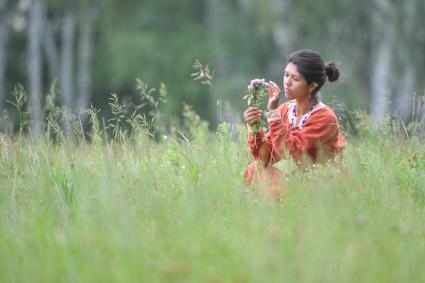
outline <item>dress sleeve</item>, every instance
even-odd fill
[[[338,147],[343,147],[345,142],[341,143],[337,120],[336,116],[324,109],[319,110],[309,117],[305,125],[301,130],[297,128],[293,129],[287,121],[285,123],[287,108],[283,107],[279,112],[280,116],[275,112],[269,114],[269,131],[266,135],[264,132],[259,132],[256,136],[250,135],[248,141],[251,152],[255,159],[259,159],[266,165],[277,162],[284,157],[287,157],[286,152],[296,161],[300,161],[304,155],[315,151],[318,147],[322,146],[327,151],[332,152],[338,149]]]
[[[273,163],[278,162],[281,158],[280,154],[276,154],[277,149],[274,142],[279,139],[277,137],[284,135],[284,125],[281,118],[286,115],[287,108],[287,104],[283,104],[277,109],[273,111],[268,112],[267,114],[269,126],[269,130],[266,134],[262,129],[254,136],[251,132],[248,137],[248,142],[250,150],[255,159],[262,161],[266,165]],[[270,127],[271,123],[274,123],[275,127]]]
[[[340,135],[336,116],[325,109],[315,111],[315,115],[311,115],[302,129],[297,128],[293,129],[289,127],[284,128],[281,123],[272,120],[269,124],[271,134],[272,133],[279,133],[279,135],[271,135],[271,142],[273,145],[275,155],[280,158],[285,152],[289,153],[295,161],[301,161],[301,160],[305,154],[316,155],[316,150],[322,147],[325,152],[333,152],[339,149],[338,148],[343,146],[338,140]]]

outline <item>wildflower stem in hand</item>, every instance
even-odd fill
[[[263,103],[262,102],[263,98],[267,96],[269,87],[268,83],[263,79],[255,79],[250,81],[250,83],[247,88],[247,95],[245,95],[244,99],[247,99],[247,103],[249,107],[260,108]],[[257,134],[264,123],[260,120],[259,120],[252,125],[252,132],[253,134]]]

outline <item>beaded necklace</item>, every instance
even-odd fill
[[[318,103],[318,100],[315,100],[315,102],[312,106],[310,110],[304,115],[299,128],[301,129],[303,128],[306,121],[313,112],[314,109]],[[295,128],[295,124],[296,110],[296,104],[294,104],[292,112],[292,118],[290,123],[292,128]]]

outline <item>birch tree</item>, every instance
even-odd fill
[[[42,61],[41,48],[42,44],[41,39],[43,24],[43,4],[42,0],[32,0],[31,2],[29,14],[28,43],[28,67],[29,89],[30,102],[31,124],[32,135],[36,138],[40,136],[42,128],[41,100],[42,94]]]
[[[391,71],[395,39],[395,32],[393,24],[392,12],[393,12],[392,2],[389,0],[376,0],[372,3],[377,7],[371,11],[372,23],[372,56],[373,60],[371,66],[370,93],[371,97],[370,104],[370,112],[373,117],[378,118],[382,118],[387,112],[388,114],[390,96],[392,88],[391,81]]]
[[[75,0],[67,0],[66,5],[65,15],[62,28],[61,55],[60,78],[60,94],[62,105],[69,110],[73,110],[73,61],[75,55],[74,52],[75,30]]]
[[[58,49],[56,45],[54,31],[52,27],[52,21],[45,16],[44,23],[44,36],[43,45],[47,61],[47,65],[49,73],[49,81],[52,82],[56,78],[58,74],[59,66]]]
[[[414,23],[416,17],[421,16],[416,14],[418,7],[416,0],[402,2],[402,9],[398,12],[401,14],[400,21],[401,19],[399,32],[401,38],[397,42],[401,45],[397,49],[399,50],[400,62],[399,67],[394,75],[398,77],[399,73],[401,76],[400,80],[396,80],[395,90],[393,100],[395,102],[394,111],[403,117],[406,118],[411,115],[412,103],[412,98],[415,91],[416,81],[417,67],[415,63],[415,54],[412,54],[410,46],[415,42],[414,36],[416,31],[416,27]]]
[[[282,73],[283,64],[283,60],[289,52],[292,45],[293,40],[290,35],[291,34],[289,26],[283,19],[284,19],[287,12],[288,0],[271,0],[271,12],[274,19],[274,23],[272,27],[272,31],[273,39],[275,44],[278,48],[282,59],[274,61],[272,68],[276,70],[277,73]]]
[[[6,45],[7,41],[7,33],[8,31],[7,24],[6,1],[7,0],[0,0],[0,110],[2,110],[4,106],[4,103],[6,95],[5,91],[6,87],[5,82],[5,73],[7,61],[6,51],[7,51]]]
[[[91,72],[93,45],[93,34],[97,18],[97,8],[98,2],[94,0],[89,2],[85,7],[84,5],[82,20],[80,24],[79,34],[78,65],[78,98],[76,106],[76,110],[79,111],[86,108],[90,100],[91,76]]]
[[[227,53],[227,49],[221,35],[222,35],[223,29],[221,28],[226,17],[226,1],[218,0],[206,0],[206,16],[205,20],[208,33],[208,40],[209,44],[214,52],[215,61],[211,63],[215,65],[218,72],[224,75],[228,72],[229,66],[229,56]]]

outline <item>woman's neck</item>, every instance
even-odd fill
[[[317,100],[315,99],[311,99],[305,98],[307,99],[296,99],[296,116],[301,116],[306,114],[313,106],[313,105],[317,103]]]

